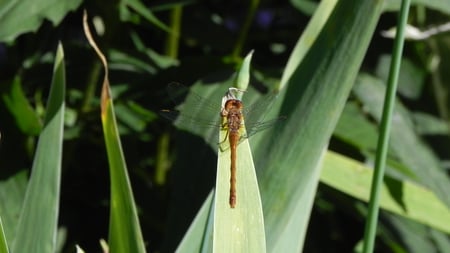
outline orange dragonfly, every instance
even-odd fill
[[[237,202],[236,191],[236,162],[237,156],[236,154],[237,146],[241,141],[262,130],[269,128],[284,119],[284,117],[277,118],[272,120],[261,122],[257,120],[266,110],[276,96],[276,94],[270,94],[259,102],[249,107],[244,107],[242,100],[238,96],[245,91],[234,88],[230,88],[222,98],[222,103],[216,103],[195,93],[190,92],[189,98],[185,102],[182,108],[190,108],[192,111],[184,110],[179,111],[175,110],[162,110],[161,115],[170,120],[175,120],[178,125],[190,126],[194,129],[203,128],[205,127],[214,129],[214,136],[218,136],[219,130],[226,130],[226,139],[220,140],[219,145],[222,152],[230,148],[231,157],[230,176],[230,185],[229,204],[231,208],[235,207]],[[177,83],[170,83],[167,89],[170,97],[177,104],[181,104],[180,94],[187,94],[190,90],[186,87]],[[202,111],[194,116],[197,111]]]

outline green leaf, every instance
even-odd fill
[[[430,189],[435,192],[438,197],[450,207],[450,198],[448,191],[450,185],[450,181],[441,168],[437,157],[415,132],[413,126],[410,116],[406,109],[397,101],[392,124],[392,129],[390,146],[400,161],[404,164],[415,174],[417,179]],[[366,107],[368,111],[373,117],[379,121],[381,113],[381,106],[383,103],[385,86],[380,80],[366,75],[360,75],[354,89],[355,94],[363,103]]]
[[[225,150],[218,149],[218,161],[215,192],[214,223],[213,252],[266,252],[264,225],[264,221],[260,196],[257,179],[250,146],[247,139],[237,146],[236,153],[236,184],[236,202],[235,207],[231,207],[230,192],[231,173],[230,172],[232,147]],[[252,53],[251,51],[244,60],[243,64],[237,76],[236,87],[242,90],[246,90],[248,85],[250,64]],[[219,142],[229,142],[230,135],[229,130],[223,129],[220,132]]]
[[[54,25],[58,24],[66,15],[70,11],[74,10],[79,7],[82,1],[78,0],[61,1],[57,0],[5,0],[0,3],[0,22],[2,25],[2,29],[0,29],[0,41],[7,42],[11,42],[18,36],[26,32],[34,31],[38,29],[42,22],[46,19],[50,20]]]
[[[356,102],[351,101],[346,103],[344,110],[334,131],[334,136],[349,144],[355,146],[359,150],[363,152],[367,152],[369,151],[373,153],[375,152],[377,143],[377,130],[376,126],[371,123],[365,116],[361,111],[359,107]]]
[[[131,14],[128,9],[129,8],[130,8],[143,17],[152,24],[164,31],[169,32],[171,32],[170,28],[167,26],[156,17],[141,1],[137,0],[124,0],[120,1],[120,8],[121,18],[124,22],[130,20],[130,16]]]
[[[250,75],[250,64],[253,54],[253,49],[245,58],[238,73],[237,74],[234,86],[239,89],[242,90],[246,90],[249,85]],[[238,97],[239,100],[242,97]]]
[[[439,11],[445,14],[450,14],[450,2],[448,1],[436,0],[411,0],[411,5],[423,6],[434,10]],[[384,4],[384,11],[398,11],[400,8],[400,2],[402,1],[392,0],[386,0]]]
[[[0,252],[7,253],[9,253],[9,251],[6,238],[3,227],[3,224],[0,216]]]
[[[176,253],[188,252],[212,252],[212,242],[213,234],[212,236],[213,224],[213,203],[213,192],[210,192],[207,198],[191,224],[188,230],[177,248]]]
[[[314,11],[317,9],[318,3],[314,1],[308,0],[290,0],[290,2],[295,8],[304,13],[307,15],[313,15]]]
[[[287,86],[280,95],[284,95],[279,114],[287,116],[286,123],[264,133],[263,141],[253,146],[258,148],[254,154],[262,194],[268,252],[296,252],[301,251],[320,174],[322,156],[325,152],[332,132],[342,111],[373,33],[381,11],[381,2],[373,1],[352,1],[340,0],[330,14],[328,7],[329,1],[321,2],[312,20],[320,19],[313,30],[307,30],[292,53],[281,82],[281,86]],[[276,110],[276,105],[271,109]]]
[[[3,203],[0,206],[0,215],[2,219],[3,226],[6,236],[7,241],[11,244],[16,236],[16,232],[18,221],[20,215],[25,194],[27,185],[28,176],[27,172],[24,170],[7,179],[9,180],[0,182],[0,203]]]
[[[263,214],[256,175],[248,139],[240,143],[237,148],[236,173],[237,202],[235,208],[231,208],[229,203],[230,191],[230,149],[219,153],[218,159],[218,166],[216,186],[214,228],[214,243],[213,252],[266,252]],[[227,133],[223,133],[220,137],[225,137]]]
[[[0,182],[0,203],[3,203],[0,206],[0,252],[9,252],[8,241],[11,246],[16,236],[16,230],[18,221],[21,211],[22,205],[26,190],[27,182],[27,172],[23,170],[11,177],[7,180]]]
[[[380,207],[389,211],[424,224],[428,225],[446,233],[450,233],[450,211],[446,205],[427,189],[419,185],[406,181],[402,181],[390,180],[386,180],[381,191]],[[360,163],[353,160],[332,152],[328,152],[325,158],[320,181],[326,184],[354,197],[367,202],[369,198],[370,189],[369,187],[373,173],[373,170]],[[400,191],[394,192],[391,190],[394,183]]]
[[[333,135],[349,145],[352,146],[364,155],[366,159],[369,163],[374,160],[377,142],[377,125],[369,118],[367,116],[364,108],[355,101],[347,102],[343,112],[335,129]],[[387,161],[388,165],[386,174],[397,179],[415,180],[416,176],[407,167],[396,160],[395,152],[391,150]]]
[[[320,173],[320,161],[326,149],[328,141],[343,108],[380,15],[381,3],[372,1],[358,1],[342,0],[337,3],[329,1],[321,2],[307,29],[293,51],[284,72],[280,86],[281,93],[277,101],[268,110],[266,118],[272,118],[276,115],[286,116],[287,120],[273,129],[265,131],[251,138],[250,143],[258,175],[264,213],[267,248],[268,252],[296,252],[301,251]],[[210,98],[212,88],[196,86],[194,91]],[[204,136],[208,136],[204,130],[198,129],[192,132]],[[193,115],[202,114],[201,110],[192,110]],[[244,96],[249,99],[250,92]],[[254,95],[250,100],[256,100]]]
[[[404,58],[401,62],[398,83],[398,93],[402,95],[407,98],[415,100],[422,94],[424,83],[426,71],[416,66],[408,59]],[[392,57],[388,55],[381,56],[377,65],[376,75],[386,83],[388,79],[389,69],[390,64]]]
[[[421,112],[416,112],[412,115],[415,125],[416,123],[416,130],[418,134],[425,135],[448,135],[450,134],[450,130],[447,123],[444,119],[442,119],[430,114]]]
[[[136,252],[134,253],[146,252],[141,230],[137,213],[137,210],[128,174],[117,125],[111,93],[108,70],[108,64],[104,55],[100,50],[93,39],[87,23],[87,15],[85,11],[83,19],[83,23],[85,34],[90,44],[95,50],[102,62],[105,71],[101,96],[101,118],[109,165],[111,182],[110,185],[111,190],[109,240],[108,240],[110,252]]]
[[[401,217],[392,215],[384,215],[389,222],[391,226],[395,227],[396,236],[404,243],[405,251],[409,253],[435,252],[436,252],[435,244],[429,237],[429,229],[425,226],[421,224],[410,221],[412,220],[405,219]],[[382,233],[387,234],[388,232]]]
[[[2,97],[8,109],[13,116],[19,129],[24,133],[30,135],[34,136],[39,134],[41,130],[42,125],[38,116],[31,106],[22,89],[20,77],[17,76],[11,84],[8,91],[2,94]]]
[[[14,242],[12,248],[12,252],[54,252],[56,244],[57,225],[59,209],[60,186],[62,151],[63,130],[64,116],[65,77],[64,58],[62,47],[60,43],[56,54],[52,84],[50,91],[43,130],[40,135],[33,163],[31,175],[23,204]]]
[[[110,170],[111,190],[110,224],[109,233],[109,246],[112,252],[145,252],[145,248],[137,214],[137,211],[133,195],[119,136],[113,105],[112,99],[110,95],[109,82],[105,82],[102,91],[102,122]]]

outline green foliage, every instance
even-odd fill
[[[50,20],[55,25],[61,22],[67,13],[79,7],[82,2],[81,0],[60,1],[56,0],[41,0],[37,1],[31,0],[24,1],[13,0],[9,1],[2,1],[0,8],[0,23],[2,23],[2,28],[0,32],[0,41],[12,42],[21,34],[32,31],[36,31],[45,19]]]
[[[218,157],[216,181],[215,186],[213,240],[213,252],[266,252],[266,247],[263,212],[254,163],[252,157],[251,149],[247,139],[241,142],[236,149],[236,207],[230,208],[230,185],[231,149],[228,144],[229,140],[229,131],[221,130],[217,141],[222,142],[226,142],[218,146]],[[246,91],[249,83],[250,63],[253,53],[249,53],[245,59],[237,75],[235,87]],[[246,135],[243,130],[240,135]],[[221,147],[229,147],[224,149]]]
[[[101,117],[104,136],[108,159],[110,177],[111,201],[108,246],[108,251],[117,252],[131,252],[142,253],[146,252],[139,222],[135,203],[128,174],[119,134],[111,93],[107,60],[93,39],[87,21],[87,13],[85,12],[83,16],[83,25],[86,37],[92,47],[96,52],[102,62],[105,72],[102,86],[101,101]]]
[[[25,252],[99,252],[110,246],[111,252],[137,251],[162,252],[212,252],[214,248],[235,247],[237,242],[252,241],[269,252],[348,252],[360,250],[378,136],[380,118],[393,41],[380,36],[381,30],[393,28],[399,1],[254,1],[247,3],[176,1],[158,3],[130,0],[107,3],[100,1],[27,1],[7,0],[0,3],[0,84],[0,133],[0,251]],[[418,41],[407,41],[400,71],[385,178],[380,201],[381,210],[375,247],[377,252],[449,252],[449,210],[450,90],[448,35],[440,34]],[[253,113],[244,120],[251,122],[285,119],[256,134],[238,146],[237,210],[229,209],[229,150],[216,155],[218,130],[208,126],[219,116],[221,97],[236,82],[249,85],[242,102]],[[450,11],[447,1],[414,1],[408,23],[422,31],[447,22]],[[109,64],[109,96],[101,98],[103,74],[102,65],[83,35],[81,6],[86,9],[96,27],[105,30],[95,37]],[[175,127],[157,114],[160,110],[175,108],[193,116],[189,122],[175,121]],[[167,94],[166,87],[171,81],[185,84],[187,92],[174,99]],[[242,234],[219,227],[242,225]],[[253,51],[251,62],[241,57]],[[217,179],[217,195],[212,194]],[[58,40],[64,45],[64,57]]]
[[[65,75],[64,56],[61,44],[57,49],[52,83],[47,106],[43,129],[39,138],[33,163],[32,172],[28,183],[16,229],[14,240],[10,242],[13,252],[54,252],[56,249],[56,238],[60,196],[62,148],[64,115],[65,103],[64,104],[65,90]]]

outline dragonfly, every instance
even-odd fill
[[[229,204],[231,208],[235,208],[237,200],[236,187],[237,182],[236,177],[236,173],[237,147],[239,143],[256,133],[266,129],[282,121],[286,117],[281,117],[266,121],[259,121],[262,115],[272,103],[276,95],[275,93],[267,95],[256,103],[246,108],[240,97],[246,91],[235,88],[229,88],[222,98],[221,102],[208,99],[196,93],[192,92],[186,87],[178,83],[172,83],[168,85],[167,90],[170,97],[176,104],[180,104],[184,102],[183,107],[187,109],[175,110],[163,110],[160,112],[162,116],[177,123],[177,125],[197,130],[199,129],[212,128],[214,133],[213,136],[217,136],[221,130],[226,132],[225,139],[219,140],[218,144],[222,152],[230,148],[230,183]],[[189,92],[189,97],[184,101],[179,96]]]

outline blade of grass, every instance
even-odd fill
[[[15,239],[12,246],[12,252],[55,252],[56,241],[57,225],[59,210],[59,205],[62,149],[64,114],[65,79],[64,58],[63,49],[61,44],[59,44],[56,55],[52,83],[49,96],[45,120],[43,129],[40,135],[32,168],[32,173],[28,184],[16,233]]]
[[[83,25],[86,37],[91,45],[95,50],[102,62],[105,72],[101,97],[101,117],[110,169],[111,191],[109,241],[108,241],[111,252],[146,252],[137,213],[134,199],[128,175],[124,156],[122,150],[113,105],[108,77],[108,65],[105,57],[97,46],[91,35],[87,21],[87,13],[85,12],[83,18]]]
[[[404,29],[406,25],[409,10],[410,0],[403,0],[402,3],[397,26],[398,28],[394,44],[393,54],[387,86],[384,105],[383,108],[383,113],[380,125],[380,135],[378,141],[376,158],[375,159],[374,174],[372,182],[367,221],[366,223],[364,237],[363,252],[368,253],[373,252],[378,218],[380,193],[382,186],[388,149],[390,129],[395,100],[395,96],[397,87],[400,64],[404,41]]]
[[[218,150],[218,160],[215,192],[214,223],[213,252],[223,252],[227,253],[236,252],[257,252],[262,253],[266,252],[264,222],[261,201],[251,150],[248,140],[245,140],[237,146],[236,173],[236,196],[237,202],[235,208],[231,208],[229,203],[230,193],[230,171],[231,161],[230,156],[231,152],[230,148],[224,151]],[[242,90],[246,90],[248,85],[250,64],[252,53],[251,51],[244,60],[235,82],[235,86]],[[228,134],[225,129],[220,132],[219,142],[225,141],[228,142]]]
[[[423,187],[407,181],[402,182],[392,179],[381,185],[380,198],[380,207],[391,212],[401,215],[405,217],[430,226],[447,233],[450,234],[450,210],[434,193]],[[370,194],[370,189],[366,186],[370,184],[373,177],[373,170],[363,164],[333,152],[328,152],[325,158],[320,181],[349,195],[368,202]],[[402,203],[398,202],[398,196],[394,196],[389,185],[396,184],[399,189],[400,187]]]
[[[120,8],[123,13],[122,14],[124,17],[126,12],[129,12],[125,9],[128,8],[128,7],[133,10],[144,18],[149,22],[157,27],[162,30],[169,33],[174,32],[170,30],[170,28],[157,18],[150,9],[145,6],[140,0],[126,0],[124,1],[120,1]]]
[[[392,155],[407,168],[407,173],[412,180],[418,182],[431,190],[445,203],[450,207],[450,197],[447,190],[450,186],[450,180],[445,173],[439,162],[439,158],[437,156],[416,131],[416,125],[412,123],[411,113],[407,109],[398,99],[397,99],[393,116],[394,119],[391,123],[390,141],[389,146],[392,151],[388,152]],[[375,119],[380,123],[382,112],[382,106],[386,89],[386,85],[380,80],[368,75],[360,75],[356,82],[353,90],[355,95],[364,105],[365,113],[369,113]]]
[[[19,76],[17,76],[12,83],[9,92],[3,95],[3,99],[7,107],[16,120],[17,125],[20,129],[23,132],[30,135],[37,136],[41,132],[42,128],[39,116],[31,105],[27,98],[25,93],[22,87],[22,83]]]
[[[249,31],[252,24],[253,23],[255,14],[260,2],[260,0],[250,0],[250,5],[248,10],[244,21],[240,31],[235,45],[233,51],[230,56],[231,60],[235,61],[239,59],[245,42]]]
[[[1,218],[0,216],[0,252],[7,253],[9,253],[8,244],[7,246],[6,236],[4,232],[3,225]]]

